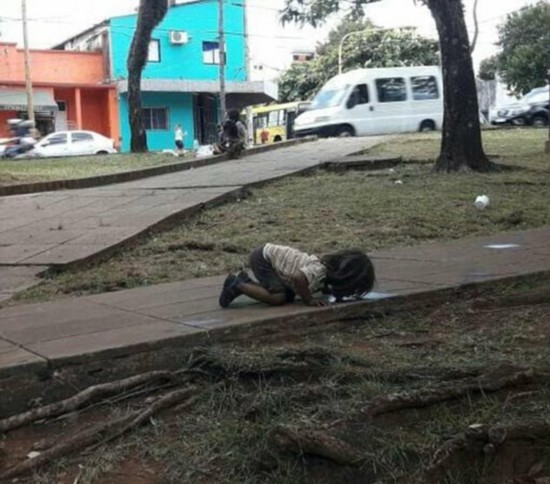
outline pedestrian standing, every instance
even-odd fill
[[[177,154],[182,154],[184,151],[184,137],[186,136],[186,132],[184,132],[180,124],[176,124],[174,134],[175,143],[177,150]]]

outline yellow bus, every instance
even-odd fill
[[[253,121],[254,141],[255,144],[268,144],[283,141],[294,137],[293,128],[295,118],[300,114],[307,109],[310,102],[295,102],[262,106],[252,108]]]

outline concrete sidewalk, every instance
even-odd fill
[[[0,309],[0,385],[12,376],[21,373],[33,374],[48,373],[64,367],[120,358],[130,355],[141,355],[170,348],[188,348],[209,342],[234,340],[277,331],[280,326],[297,326],[312,327],[349,317],[360,317],[370,310],[376,310],[382,301],[387,307],[398,302],[413,301],[467,285],[550,271],[550,227],[449,242],[424,244],[420,246],[380,251],[372,254],[377,272],[377,284],[371,300],[335,305],[325,308],[310,308],[299,303],[275,308],[256,303],[244,297],[238,299],[228,310],[218,308],[218,297],[223,277],[205,278],[46,303]]]
[[[132,240],[144,232],[160,224],[173,223],[205,207],[238,196],[245,187],[301,172],[369,147],[381,141],[381,137],[364,138],[337,138],[299,144],[209,166],[123,183],[93,188],[0,197],[0,282],[0,302],[14,292],[37,282],[35,276],[52,266],[63,266],[89,260]]]

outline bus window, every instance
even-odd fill
[[[277,110],[269,113],[269,127],[275,127],[280,125],[279,120],[279,111]]]

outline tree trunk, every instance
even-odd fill
[[[132,42],[127,62],[128,76],[128,98],[129,120],[131,132],[131,141],[130,146],[132,152],[144,152],[148,151],[146,133],[143,123],[142,116],[141,89],[141,83],[142,71],[147,61],[149,46],[152,32],[164,17],[167,11],[168,5],[167,0],[140,0],[140,5],[136,29]]]
[[[465,169],[483,172],[492,171],[496,166],[489,161],[483,150],[479,117],[479,111],[474,73],[469,40],[465,22],[462,0],[427,0],[427,4],[435,21],[439,36],[441,49],[444,91],[444,116],[441,151],[434,167],[435,171],[453,172]]]

